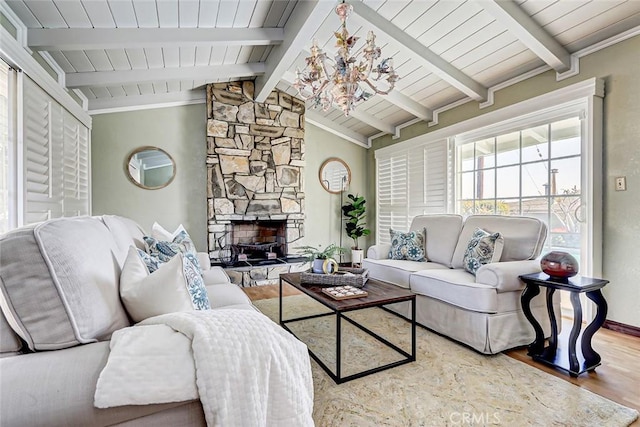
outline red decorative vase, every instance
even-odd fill
[[[540,262],[542,271],[547,274],[552,278],[566,279],[566,278],[578,275],[579,267],[578,261],[569,253],[561,251],[552,251],[542,257]]]

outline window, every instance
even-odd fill
[[[23,194],[22,221],[26,224],[63,216],[85,215],[89,213],[89,140],[88,129],[29,78],[24,78],[24,93],[25,101],[23,133],[23,145],[24,149],[21,162]]]
[[[466,143],[456,146],[456,211],[462,215],[477,214],[525,215],[540,218],[549,226],[549,235],[546,243],[547,249],[568,251],[580,261],[581,243],[581,124],[578,115],[553,122]]]
[[[548,225],[549,233],[545,250],[560,249],[573,253],[580,261],[581,275],[601,276],[602,244],[602,99],[604,95],[604,82],[598,79],[590,79],[456,124],[376,151],[377,202],[376,243],[389,243],[388,228],[407,229],[414,216],[425,213],[441,213],[454,212],[466,215],[476,213],[535,216],[541,219]]]
[[[390,243],[389,229],[407,231],[413,218],[418,215],[429,213],[439,213],[446,210],[447,200],[447,140],[441,140],[404,150],[399,150],[386,156],[377,156],[377,173],[378,181],[377,206],[377,241],[381,243]]]

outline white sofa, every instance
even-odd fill
[[[418,323],[436,332],[465,344],[482,353],[494,354],[510,348],[531,344],[535,337],[533,328],[526,319],[522,310],[520,299],[524,284],[518,279],[519,275],[541,271],[538,258],[545,240],[547,229],[545,224],[536,218],[512,216],[484,215],[472,215],[464,220],[462,216],[450,214],[424,215],[415,217],[410,227],[411,231],[426,230],[426,261],[391,260],[388,256],[391,245],[376,245],[369,248],[363,266],[369,270],[370,277],[410,289],[416,294],[416,319]],[[500,232],[505,240],[500,260],[480,267],[475,276],[463,269],[463,258],[470,239],[476,228],[481,228],[491,233]],[[546,336],[550,335],[550,325],[544,295],[540,294],[531,301],[532,312],[543,326]],[[396,305],[393,309],[410,318],[409,304]],[[559,297],[557,292],[553,304],[556,317],[560,317]]]
[[[144,249],[143,230],[128,218],[106,215],[101,217],[82,217],[57,219],[11,231],[0,238],[0,303],[3,313],[0,317],[0,425],[7,426],[77,426],[136,425],[171,426],[206,425],[200,400],[163,404],[115,407],[107,409],[96,409],[93,404],[97,379],[105,365],[110,351],[109,340],[112,333],[131,324],[119,295],[119,276],[129,248],[132,244]],[[204,272],[203,277],[213,309],[238,308],[250,310],[256,309],[242,290],[231,283],[222,268],[211,268],[207,254],[199,254]]]

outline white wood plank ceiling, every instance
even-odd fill
[[[256,99],[261,102],[275,86],[292,94],[297,92],[291,87],[296,66],[302,66],[314,37],[331,57],[335,49],[333,32],[339,28],[339,20],[333,11],[337,2],[329,0],[7,0],[7,4],[27,28],[27,44],[32,50],[42,52],[64,72],[67,88],[80,90],[88,100],[89,112],[203,99],[205,83],[247,79],[256,80]],[[387,96],[376,95],[360,105],[348,118],[338,110],[308,110],[307,117],[309,121],[366,147],[368,138],[381,133],[397,133],[398,126],[417,120],[434,121],[434,111],[469,99],[484,104],[490,101],[492,88],[536,70],[553,69],[561,76],[575,72],[576,58],[581,51],[616,36],[640,32],[640,0],[351,0],[356,12],[347,21],[348,29],[364,39],[368,30],[374,30],[385,57],[391,56],[401,78],[394,92]]]

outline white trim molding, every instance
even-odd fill
[[[437,130],[426,134],[421,135],[399,143],[378,149],[374,152],[382,154],[386,151],[391,151],[395,149],[404,149],[414,145],[418,145],[471,132],[480,132],[482,128],[505,121],[528,116],[541,115],[551,104],[551,108],[577,100],[592,97],[604,98],[604,79],[591,78],[584,81],[508,106],[499,109]]]

